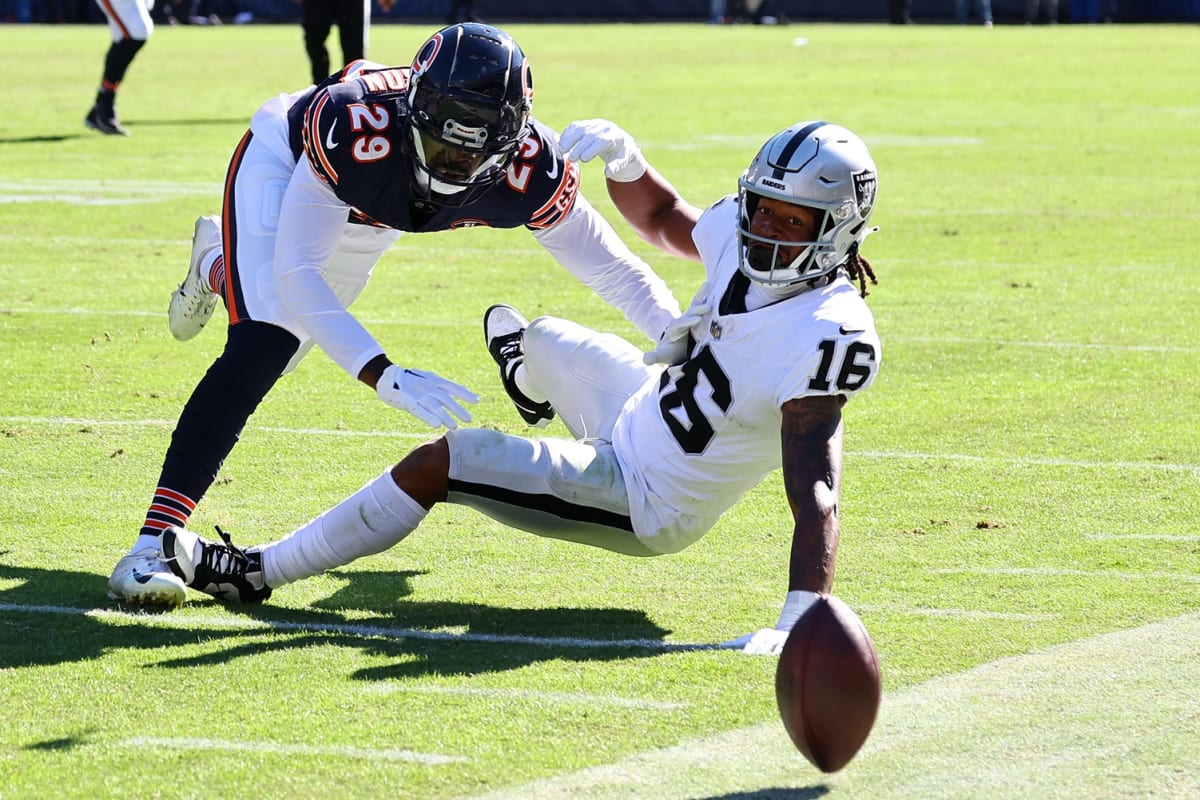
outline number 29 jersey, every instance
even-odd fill
[[[613,444],[627,484],[634,529],[642,540],[660,552],[676,552],[699,538],[745,493],[781,465],[782,406],[791,399],[823,395],[851,396],[870,387],[878,371],[881,349],[872,314],[852,282],[842,274],[828,284],[748,311],[745,302],[751,283],[738,269],[737,204],[731,195],[704,211],[692,234],[707,271],[706,295],[695,298],[712,309],[693,331],[694,344],[686,361],[666,368],[657,382],[649,382],[626,402],[614,427]]]
[[[477,226],[512,228],[523,226],[536,230],[552,227],[570,212],[579,190],[579,166],[564,159],[553,131],[531,117],[529,133],[501,179],[462,205],[430,203],[418,188],[410,143],[411,130],[407,97],[410,68],[387,68],[371,62],[354,62],[338,80],[332,77],[288,110],[291,148],[297,160],[306,158],[315,173],[331,188],[337,198],[353,208],[352,221],[371,223],[407,232],[425,232]]]

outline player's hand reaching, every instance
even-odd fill
[[[720,648],[729,649],[736,649],[750,655],[779,655],[782,651],[791,630],[799,619],[818,600],[819,594],[812,592],[797,590],[789,592],[779,618],[774,628],[765,628],[722,643]]]
[[[395,408],[409,412],[425,423],[433,427],[457,428],[458,424],[454,417],[468,423],[471,419],[471,415],[458,400],[473,403],[478,402],[478,396],[462,385],[444,379],[430,371],[403,368],[396,365],[390,365],[383,371],[376,385],[376,392],[380,399]]]
[[[675,365],[680,363],[687,357],[687,340],[693,329],[703,324],[706,316],[711,309],[710,304],[693,301],[694,302],[678,317],[671,321],[660,336],[657,346],[642,357],[646,365],[658,364]],[[696,297],[706,297],[706,287],[702,286]]]
[[[574,121],[566,127],[560,137],[559,144],[565,155],[576,162],[584,163],[599,157],[605,165],[605,173],[608,178],[622,183],[635,181],[646,172],[646,163],[633,137],[611,121],[603,119]]]

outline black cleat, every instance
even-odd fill
[[[114,135],[129,136],[130,134],[120,123],[116,116],[115,111],[111,107],[103,108],[98,102],[88,113],[84,120],[85,126],[98,131],[107,135]]]
[[[484,327],[488,350],[499,367],[503,387],[527,425],[541,428],[546,426],[556,417],[550,402],[534,402],[518,388],[514,379],[516,369],[524,362],[523,337],[528,321],[515,309],[508,305],[498,304],[487,309],[484,316]]]
[[[270,597],[272,590],[266,585],[261,562],[261,553],[255,549],[243,550],[231,544],[230,536],[217,527],[222,543],[209,541],[184,528],[172,526],[162,532],[161,545],[164,560],[173,573],[183,580],[186,585],[220,599],[245,603],[258,603]]]

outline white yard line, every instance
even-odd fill
[[[973,620],[1004,620],[1018,622],[1041,622],[1056,619],[1061,615],[1050,613],[1005,612],[968,609],[917,607],[882,604],[855,604],[855,611],[906,616],[933,617]]]
[[[1109,462],[1046,458],[1007,458],[962,454],[889,451],[869,451],[848,450],[845,455],[850,458],[893,460],[948,461],[973,462],[984,464],[1010,464],[1040,466],[1059,466],[1095,469],[1141,470],[1176,472],[1200,472],[1200,464],[1182,464],[1158,462]],[[73,417],[54,417],[9,415],[0,417],[0,425],[35,425],[97,427],[151,427],[174,426],[177,420],[157,419],[108,419]],[[289,435],[374,438],[378,437],[428,439],[429,432],[419,433],[371,430],[364,431],[312,428],[295,428],[276,426],[257,426],[250,424],[247,429]]]
[[[773,721],[683,742],[673,747],[636,753],[618,761],[476,796],[475,800],[562,798],[688,798],[744,794],[765,800],[820,796],[834,791],[839,798],[919,797],[923,799],[1131,797],[1192,798],[1200,796],[1200,645],[1200,614],[1192,614],[1138,628],[1105,634],[992,663],[887,694],[872,736],[856,759],[840,773],[823,776],[796,754],[779,723]],[[324,631],[354,635],[458,639],[562,645],[664,647],[656,640],[597,641],[441,633],[369,626],[269,622],[236,617],[132,614],[98,609],[0,604],[0,611],[86,615],[120,624]],[[181,738],[141,738],[122,741],[122,746],[260,751],[290,755],[447,762],[464,757],[386,750]]]
[[[1129,541],[1134,540],[1147,541],[1192,542],[1200,541],[1200,535],[1148,534],[1085,534],[1083,538],[1087,540],[1098,541]]]
[[[196,182],[150,181],[110,179],[31,179],[27,180],[0,180],[0,192],[68,192],[94,194],[141,195],[156,195],[169,197],[205,194],[220,198],[222,191],[222,184],[218,182]]]
[[[966,568],[940,568],[930,570],[931,574],[947,575],[956,574],[1024,577],[1076,577],[1124,580],[1138,580],[1171,581],[1187,583],[1200,583],[1200,573],[1134,572],[1114,570],[1086,570],[1045,567],[968,567]]]
[[[1160,353],[1191,353],[1200,352],[1200,348],[1190,347],[1143,345],[1128,345],[1100,343],[1046,342],[1035,341],[997,340],[981,338],[943,337],[911,337],[900,336],[888,338],[890,342],[933,344],[975,344],[985,346],[995,346],[1065,350],[1091,350]]]
[[[374,694],[396,694],[401,693],[445,695],[534,702],[584,706],[612,706],[645,710],[672,712],[686,708],[686,704],[599,694],[554,692],[521,689],[418,685],[386,682],[370,685],[365,691]]]
[[[939,453],[927,453],[900,451],[855,451],[851,450],[846,452],[846,456],[877,459],[883,459],[935,461],[940,460],[989,464],[1019,464],[1035,466],[1053,466],[1076,467],[1092,469],[1096,468],[1153,470],[1195,472],[1200,470],[1200,464],[1182,464],[1159,462],[1140,462],[1118,461],[1106,462],[1053,458],[1005,458],[967,454]]]
[[[117,746],[137,749],[144,752],[157,748],[171,751],[190,750],[211,750],[246,753],[275,754],[308,758],[324,756],[340,759],[348,758],[375,761],[402,761],[433,765],[467,762],[467,757],[425,753],[393,748],[362,748],[346,746],[324,746],[275,743],[260,741],[237,741],[190,737],[135,737],[117,742]]]
[[[1083,350],[1113,352],[1144,353],[1188,354],[1200,352],[1200,347],[1107,343],[1024,341],[953,337],[918,337],[901,335],[889,337],[889,343],[942,344],[960,344],[1058,350]],[[162,310],[112,309],[93,309],[77,307],[30,307],[20,308],[0,308],[0,313],[13,315],[134,317],[164,317]],[[444,253],[445,247],[422,247],[405,238],[402,245],[405,253],[411,255],[423,252]],[[421,326],[440,326],[461,325],[458,321],[430,319],[419,321]],[[411,324],[411,319],[364,319],[364,322],[375,324]],[[91,237],[76,237],[80,244],[114,244],[114,240]],[[126,244],[179,244],[181,249],[187,242],[165,242],[150,240],[120,240]],[[55,243],[67,242],[68,238],[56,237]],[[470,249],[488,253],[485,246]],[[0,236],[0,242],[18,237]],[[539,251],[529,250],[531,254]]]
[[[117,624],[175,628],[183,630],[255,630],[289,632],[318,632],[342,635],[400,640],[413,639],[449,642],[475,642],[563,648],[594,649],[629,649],[662,652],[676,652],[718,649],[715,643],[688,643],[668,642],[658,639],[592,639],[576,637],[553,637],[476,633],[465,630],[434,630],[403,628],[367,623],[310,623],[252,619],[244,617],[207,614],[165,614],[128,612],[106,609],[0,603],[0,612],[56,614],[84,616]]]
[[[110,309],[90,309],[77,307],[57,308],[8,308],[0,307],[0,319],[22,315],[57,316],[94,316],[108,318],[121,317],[144,318],[166,318],[162,310]],[[418,326],[423,328],[452,327],[461,327],[461,320],[444,319],[376,318],[362,316],[357,318],[365,324]]]
[[[1200,798],[1200,691],[1200,613],[1139,628],[1102,635],[985,665],[960,674],[939,678],[885,696],[879,719],[863,751],[840,773],[824,776],[797,755],[780,724],[773,722],[688,741],[669,748],[638,753],[616,762],[475,796],[474,800],[540,800],[544,798],[639,800],[710,797],[797,798],[910,798],[960,800],[1007,798]]]

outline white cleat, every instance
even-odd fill
[[[221,220],[215,215],[200,216],[196,221],[189,268],[186,278],[172,294],[168,312],[170,331],[177,340],[186,341],[196,336],[212,316],[218,297],[200,276],[200,265],[204,256],[222,244]]]
[[[184,582],[172,572],[158,550],[151,547],[127,555],[119,560],[109,579],[108,598],[132,605],[159,607],[178,607],[186,601],[186,588]]]

